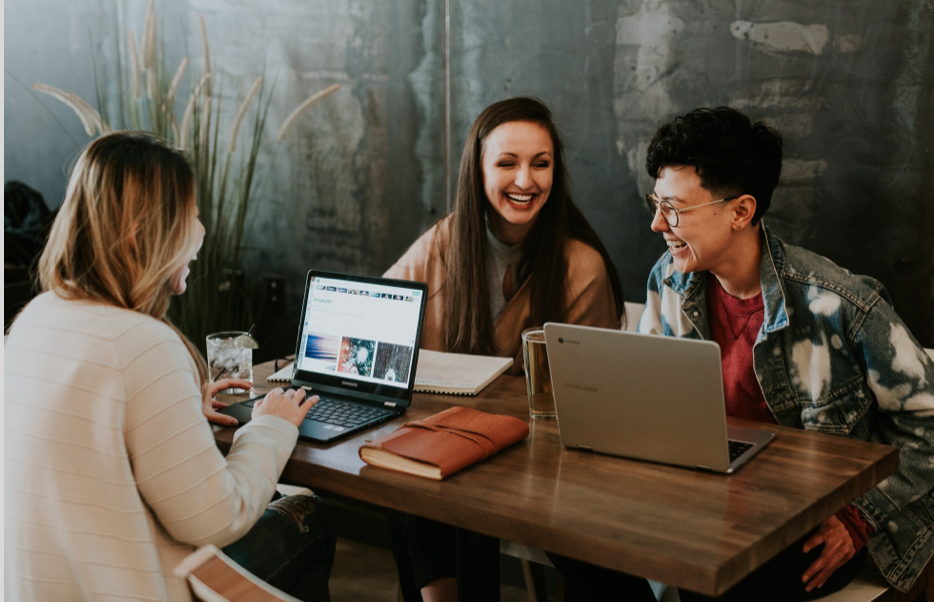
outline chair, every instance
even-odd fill
[[[626,319],[626,323],[623,329],[628,332],[636,332],[637,327],[645,304],[641,303],[625,302]]]

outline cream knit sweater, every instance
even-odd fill
[[[210,543],[220,547],[241,538],[261,516],[297,439],[297,428],[284,419],[265,415],[239,430],[226,460],[216,448],[210,425],[203,416],[195,366],[181,340],[170,328],[149,316],[96,303],[65,300],[46,292],[30,303],[17,320],[5,345],[4,426],[5,599],[9,601],[128,600],[189,600],[187,588],[171,571],[194,547]]]

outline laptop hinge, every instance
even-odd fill
[[[384,401],[384,406],[389,407],[396,407],[397,405],[397,403],[396,402],[388,401]]]
[[[591,447],[583,445],[578,445],[578,449],[584,450],[592,452],[593,451]]]

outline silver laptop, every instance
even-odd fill
[[[568,447],[724,473],[732,473],[756,454],[776,436],[773,432],[727,425],[726,419],[719,346],[712,342],[632,333],[621,331],[547,322],[544,328],[561,441]]]

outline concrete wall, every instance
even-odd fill
[[[157,9],[166,39],[167,62],[174,66],[183,55],[200,62],[196,14],[204,13],[212,43],[212,56],[232,96],[260,73],[264,61],[277,74],[265,174],[258,187],[247,272],[285,276],[290,285],[290,313],[297,313],[303,272],[312,267],[378,274],[445,209],[445,99],[450,101],[449,166],[453,183],[466,131],[483,106],[510,95],[531,94],[544,99],[553,109],[569,144],[575,197],[610,249],[630,300],[643,301],[646,273],[665,247],[651,231],[639,196],[652,187],[643,167],[644,150],[658,123],[698,106],[728,104],[774,122],[786,137],[786,162],[767,222],[787,242],[806,246],[848,268],[881,279],[911,330],[928,346],[934,345],[934,76],[934,5],[931,1],[671,0],[510,1],[450,0],[450,91],[445,94],[444,0],[315,0],[166,0]],[[39,188],[53,207],[63,197],[66,162],[88,139],[70,111],[49,99],[40,105],[16,82],[49,84],[94,99],[89,46],[113,60],[118,12],[113,1],[8,0],[5,7],[5,175]],[[272,145],[272,134],[290,110],[307,95],[337,81],[344,87],[307,114],[283,145]],[[146,3],[134,0],[122,11],[125,22],[139,32]]]

